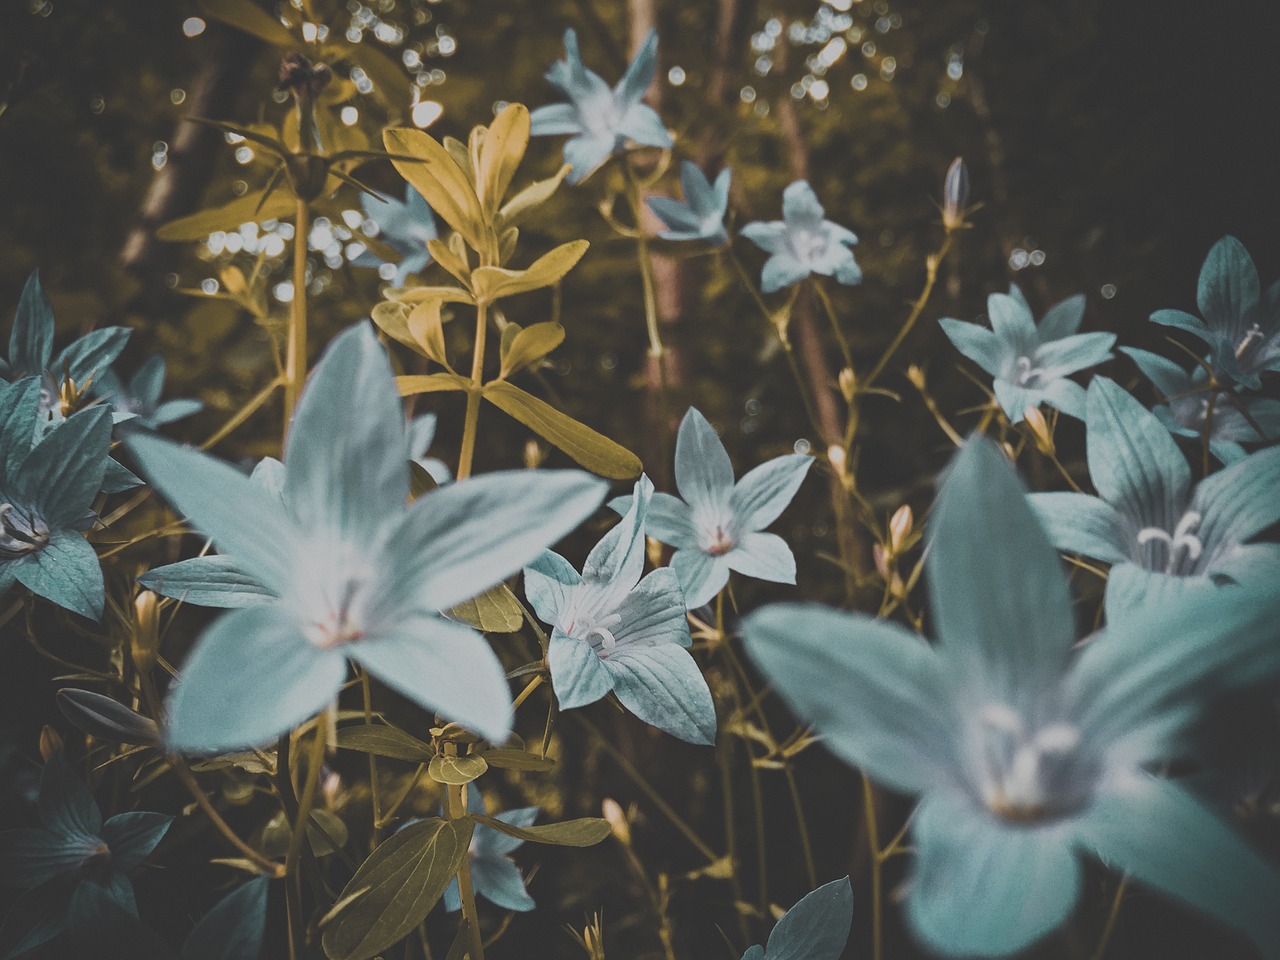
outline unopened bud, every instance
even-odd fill
[[[44,761],[49,761],[53,755],[62,751],[64,746],[63,740],[60,734],[51,726],[45,725],[41,730],[39,741],[39,750]]]
[[[130,650],[134,665],[140,671],[147,671],[155,664],[158,653],[159,639],[159,616],[158,612],[159,598],[156,593],[144,589],[139,592],[135,599],[135,622],[131,637]]]
[[[962,158],[956,157],[948,169],[944,183],[943,222],[945,229],[952,231],[963,225],[966,206],[969,194],[969,178],[966,166]]]
[[[853,369],[849,367],[845,367],[840,372],[838,376],[838,385],[841,393],[847,403],[852,403],[857,391],[857,384],[856,375]]]
[[[906,547],[908,538],[912,531],[914,522],[913,511],[909,505],[904,504],[897,509],[889,521],[889,548],[896,555],[901,553]]]
[[[608,822],[614,837],[625,846],[630,846],[631,838],[629,823],[622,808],[614,799],[607,797],[602,801],[602,816]]]
[[[523,454],[524,464],[527,469],[537,469],[545,459],[547,452],[545,448],[536,440],[530,438],[526,443],[524,447]]]
[[[296,95],[304,94],[313,99],[325,88],[332,78],[332,72],[326,64],[312,64],[307,58],[296,52],[290,52],[283,58],[279,71],[277,89],[290,91]]]
[[[646,537],[646,555],[651,565],[656,568],[663,566],[663,544],[659,541],[651,537]]]
[[[887,582],[891,579],[892,573],[889,563],[889,557],[884,545],[878,543],[873,545],[872,549],[874,566],[878,574]]]
[[[1000,446],[1006,457],[1011,462],[1016,462],[1016,452],[1011,442],[1005,441]]]
[[[911,364],[907,369],[906,375],[909,381],[916,389],[923,392],[925,390],[926,382],[924,371],[918,364]]]
[[[827,454],[828,460],[836,476],[842,479],[846,476],[847,462],[847,456],[846,452],[842,446],[838,444],[832,444],[828,447]]]
[[[1036,447],[1042,454],[1050,457],[1054,455],[1055,449],[1053,434],[1044,416],[1037,406],[1028,406],[1024,412],[1024,420],[1031,434]]]

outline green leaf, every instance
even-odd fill
[[[431,761],[428,767],[428,776],[436,782],[451,785],[462,785],[472,782],[487,771],[489,765],[481,755],[448,756],[443,754],[437,754]]]
[[[497,819],[478,814],[468,814],[469,818],[506,835],[526,841],[554,845],[574,847],[585,847],[597,844],[610,835],[611,829],[608,822],[601,818],[584,818],[552,824],[518,827]]]
[[[322,809],[313,809],[310,814],[308,826],[308,839],[315,856],[322,857],[331,855],[346,844],[348,833],[345,823],[332,812]],[[284,857],[291,841],[292,825],[283,811],[279,811],[264,825],[261,842],[262,852],[269,858]]]
[[[477,267],[471,274],[471,288],[477,299],[490,302],[502,298],[547,287],[557,282],[575,266],[590,246],[587,240],[577,240],[560,245],[538,259],[525,270],[515,270],[499,267]]]
[[[158,744],[159,732],[156,723],[107,696],[83,689],[64,688],[58,691],[56,699],[60,710],[78,728],[96,738],[113,742],[146,745]]]
[[[296,213],[296,200],[290,191],[278,188],[262,203],[263,190],[254,191],[220,206],[206,209],[162,225],[156,231],[156,237],[162,241],[175,242],[203,240],[216,231],[235,231],[243,223],[288,218]]]
[[[478,252],[486,250],[485,221],[476,192],[462,168],[442,145],[425,132],[409,128],[394,128],[384,131],[384,143],[389,153],[415,157],[413,161],[393,160],[393,164],[404,179],[414,186],[438,215],[453,229],[459,232],[472,248]]]
[[[363,724],[338,728],[336,735],[336,742],[338,747],[395,759],[417,762],[427,762],[436,754],[431,746],[394,726],[379,724]]]
[[[280,21],[249,0],[201,0],[199,6],[202,12],[209,16],[246,32],[271,45],[291,49],[299,46],[299,41]]]
[[[518,602],[513,593],[502,583],[476,597],[452,608],[449,612],[450,616],[484,632],[511,633],[520,629],[523,621],[523,615]]]
[[[466,378],[452,373],[435,373],[437,374],[400,376],[396,378],[396,384],[401,396],[407,396],[429,392],[456,391],[465,391],[470,387],[470,381]]]
[[[367,889],[325,927],[322,943],[329,960],[369,960],[407,936],[426,917],[457,872],[467,854],[474,824],[468,818],[446,821],[434,817],[408,826],[386,839],[358,869],[343,892],[342,900],[350,893]]]
[[[567,164],[562,166],[554,176],[534,183],[522,190],[503,206],[499,212],[497,226],[508,227],[515,225],[528,214],[547,201],[556,191],[572,167]]]
[[[522,750],[507,748],[496,748],[485,751],[483,755],[490,767],[504,769],[532,772],[547,772],[555,768],[555,761],[549,757],[542,757],[537,754]]]
[[[553,322],[541,322],[516,332],[509,342],[503,337],[500,377],[505,378],[515,372],[540,360],[558,346],[564,340],[565,330],[560,324]]]
[[[485,386],[483,395],[502,410],[563,451],[583,467],[601,476],[613,479],[630,479],[639,475],[643,468],[641,461],[630,451],[517,387],[504,381],[494,381]]]

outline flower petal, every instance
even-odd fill
[[[794,556],[785,541],[773,533],[753,532],[742,535],[734,548],[726,554],[725,558],[730,569],[747,576],[772,582],[791,584],[796,583],[796,570]]]
[[[692,645],[684,598],[676,572],[668,566],[653,571],[642,579],[616,609],[621,621],[613,631],[618,647],[633,645],[644,646],[672,643],[686,648]]]
[[[525,841],[481,824],[476,827],[474,836],[476,851],[484,855],[493,856],[505,856],[519,848]],[[524,828],[532,826],[540,811],[540,807],[533,806],[512,809],[497,814],[494,818],[512,826]],[[480,792],[472,788],[468,793],[468,800]],[[484,813],[483,803],[477,812]]]
[[[783,192],[782,203],[783,219],[789,229],[806,229],[816,231],[820,228],[825,218],[825,212],[810,184],[805,180],[798,180],[787,186]]]
[[[993,293],[988,298],[988,314],[994,333],[1009,344],[1021,355],[1030,355],[1039,341],[1034,321],[1031,312],[1024,303],[1007,294]]]
[[[689,743],[707,745],[715,743],[716,729],[715,707],[708,686],[697,664],[687,650],[673,643],[655,646],[628,645],[602,661],[613,680],[613,690],[624,706],[641,720]]]
[[[746,224],[738,233],[749,240],[762,250],[771,254],[776,253],[779,246],[787,234],[787,227],[782,221],[765,222],[757,221]]]
[[[557,624],[560,613],[569,599],[572,590],[582,582],[582,578],[566,559],[549,550],[541,554],[523,569],[525,595],[538,617],[548,624]]]
[[[46,762],[41,775],[38,799],[40,821],[46,829],[68,838],[99,839],[103,822],[100,810],[89,789],[73,769],[60,750],[51,755]]]
[[[1043,401],[1062,413],[1084,421],[1087,415],[1087,395],[1085,390],[1078,384],[1068,379],[1062,378],[1051,382],[1041,392]]]
[[[514,863],[504,857],[476,857],[471,864],[472,877],[477,894],[503,909],[520,912],[535,910],[536,904],[526,891],[523,877]]]
[[[51,302],[43,290],[37,269],[28,276],[20,297],[11,332],[8,354],[9,364],[24,375],[39,375],[49,368],[55,331],[55,319]]]
[[[570,103],[555,103],[536,108],[530,113],[531,135],[535,136],[546,135],[576,135],[583,132],[580,116],[577,107]]]
[[[161,595],[201,606],[232,608],[248,606],[274,599],[275,595],[261,586],[232,560],[222,555],[209,555],[190,559],[152,569],[137,579],[141,585]]]
[[[608,137],[600,137],[587,133],[583,133],[564,142],[564,161],[572,168],[566,179],[572,185],[580,182],[601,165],[612,155],[616,146],[616,140]]]
[[[1177,363],[1167,358],[1149,351],[1128,347],[1120,347],[1120,352],[1129,356],[1165,399],[1177,397],[1189,391],[1192,385],[1191,376]]]
[[[1084,294],[1076,294],[1052,305],[1037,325],[1037,330],[1041,344],[1061,339],[1077,334],[1085,312],[1086,300]]]
[[[654,486],[647,476],[643,475],[635,482],[631,505],[619,524],[610,529],[590,552],[583,566],[583,580],[596,583],[606,588],[605,606],[615,607],[639,580],[645,564],[645,520]]]
[[[1260,295],[1260,282],[1254,262],[1241,242],[1233,236],[1225,236],[1214,245],[1207,256],[1200,274],[1197,295],[1197,304],[1209,328],[1220,334],[1234,332],[1242,320],[1256,308]]]
[[[100,620],[104,605],[104,585],[101,566],[96,552],[80,533],[59,530],[54,532],[45,546],[21,559],[11,567],[16,579],[35,593],[69,610],[96,621]]]
[[[694,511],[707,510],[721,511],[729,502],[734,486],[733,469],[727,453],[719,437],[701,412],[691,406],[683,419],[678,432],[675,454],[675,468],[676,484],[684,500]]]
[[[561,710],[573,709],[595,702],[608,694],[613,687],[612,679],[588,641],[572,638],[558,629],[553,631],[548,649],[547,658],[553,686]]]
[[[1203,518],[1198,533],[1205,545],[1227,542],[1241,543],[1280,520],[1280,447],[1273,447],[1255,453],[1236,463],[1205,478],[1195,489],[1191,507],[1200,512]]]
[[[1134,534],[1127,521],[1111,506],[1099,498],[1080,493],[1066,492],[1030,493],[1028,499],[1036,515],[1056,549],[1092,558],[1105,563],[1123,563],[1129,559],[1128,547]]]
[[[159,843],[173,822],[173,816],[147,811],[135,811],[118,814],[105,822],[101,835],[110,848],[113,868],[126,873],[140,865]]]
[[[617,127],[618,134],[627,138],[636,143],[662,148],[671,148],[673,141],[660,117],[653,109],[642,103],[638,103],[631,106],[623,116]]]
[[[770,933],[766,954],[768,960],[839,960],[847,943],[853,912],[853,892],[848,876],[820,886],[806,895],[784,914]]]
[[[782,250],[772,255],[764,264],[761,277],[761,292],[768,294],[801,281],[811,273],[810,267],[798,260],[789,252]]]
[[[789,454],[774,458],[752,469],[738,481],[729,499],[729,506],[736,529],[742,531],[760,531],[774,522],[794,497],[813,461],[811,455]]]
[[[1203,320],[1187,312],[1174,309],[1161,309],[1152,313],[1149,319],[1153,322],[1191,333],[1207,343],[1212,343],[1214,336]]]
[[[669,197],[656,196],[647,198],[646,202],[651,210],[670,230],[684,232],[697,233],[700,229],[700,221],[688,205]]]
[[[696,547],[677,550],[671,557],[670,566],[676,573],[687,609],[694,610],[710,602],[728,583],[730,569],[726,555],[713,556]]]
[[[77,413],[49,432],[27,457],[17,481],[19,491],[29,499],[52,528],[69,528],[84,517],[102,485],[111,437],[111,417],[108,407],[98,406]]]
[[[50,830],[38,828],[18,828],[0,832],[0,882],[5,888],[33,889],[54,878],[74,871],[95,852],[100,842],[99,838],[87,834],[71,837]]]
[[[657,65],[658,35],[656,29],[651,28],[638,46],[632,59],[614,91],[617,101],[621,104],[638,103],[652,84]]]
[[[944,333],[960,353],[977,364],[992,377],[999,377],[1010,361],[1008,346],[995,332],[977,324],[950,318],[941,318],[939,323]]]
[[[1085,333],[1070,336],[1043,344],[1035,352],[1036,365],[1044,370],[1047,376],[1060,377],[1106,362],[1114,357],[1111,351],[1117,339],[1114,333]]]

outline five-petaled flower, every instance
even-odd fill
[[[570,102],[546,105],[531,111],[531,135],[572,135],[564,146],[564,160],[572,169],[568,176],[569,183],[578,183],[625,145],[625,141],[667,149],[674,143],[657,113],[641,101],[653,80],[657,62],[658,36],[653,29],[648,33],[616,87],[611,90],[601,77],[585,67],[580,55],[575,30],[567,29],[564,35],[565,59],[554,63],[546,74],[546,79],[566,96]]]
[[[739,232],[770,255],[762,270],[761,288],[764,293],[770,293],[799,282],[811,274],[830,276],[841,284],[856,285],[862,280],[862,273],[849,246],[858,243],[858,237],[849,230],[825,218],[825,213],[808,181],[801,180],[790,184],[783,192],[782,221],[748,223]]]
[[[922,795],[911,826],[916,857],[905,905],[912,928],[930,948],[952,956],[1003,955],[1024,949],[1055,929],[1069,917],[1082,889],[1081,852],[1241,929],[1272,954],[1280,940],[1280,875],[1179,783],[1148,772],[1180,756],[1189,727],[1209,698],[1238,685],[1269,680],[1280,668],[1280,591],[1176,602],[1119,618],[1078,648],[1069,588],[1058,557],[1024,498],[1025,491],[1007,460],[986,440],[973,440],[961,450],[949,470],[933,514],[925,568],[936,646],[894,623],[814,605],[784,604],[762,608],[743,622],[746,650],[778,692],[838,756],[894,790]]]
[[[945,317],[938,322],[955,347],[994,378],[993,390],[997,401],[1012,424],[1022,422],[1026,409],[1045,403],[1079,420],[1085,416],[1085,390],[1067,376],[1111,359],[1116,336],[1109,333],[1078,333],[1085,309],[1084,295],[1075,295],[1052,306],[1038,324],[1017,285],[1011,285],[1009,294],[991,294],[988,299],[988,315],[993,329]]]
[[[360,200],[366,220],[366,229],[371,229],[370,236],[402,257],[398,264],[387,263],[372,250],[365,250],[352,263],[357,266],[378,268],[380,277],[398,287],[404,286],[409,276],[421,272],[432,260],[426,241],[437,239],[438,232],[432,211],[420,193],[410,185],[406,189],[406,199],[402,202],[393,198],[383,198],[362,194]],[[367,223],[372,223],[374,228],[368,228]]]
[[[721,171],[712,185],[700,167],[688,160],[681,163],[681,183],[685,199],[683,203],[672,198],[659,196],[646,199],[649,207],[668,229],[659,233],[660,238],[673,241],[706,241],[717,247],[726,245],[729,241],[724,222],[728,208],[731,171],[727,168]]]
[[[163,356],[156,354],[147,359],[137,370],[126,385],[110,368],[103,371],[97,377],[94,392],[112,406],[117,423],[127,417],[127,422],[153,430],[195,414],[204,408],[200,400],[182,399],[161,400],[166,376],[166,366]]]

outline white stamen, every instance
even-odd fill
[[[1243,355],[1254,342],[1263,338],[1263,333],[1259,324],[1255,322],[1248,330],[1234,352],[1235,359],[1240,359]]]
[[[1198,511],[1187,511],[1179,520],[1172,534],[1159,527],[1145,527],[1137,533],[1137,541],[1139,545],[1145,545],[1154,541],[1166,543],[1168,556],[1164,572],[1170,574],[1176,573],[1184,553],[1189,561],[1194,562],[1203,554],[1203,542],[1195,533],[1204,518]]]

